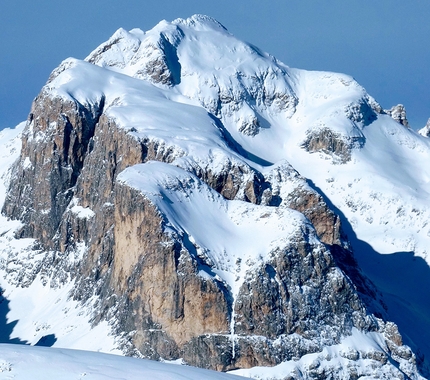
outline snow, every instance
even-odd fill
[[[59,96],[69,100],[75,100],[83,104],[90,104],[96,102],[105,97],[105,112],[107,116],[115,120],[118,125],[123,127],[137,138],[147,138],[173,149],[172,156],[191,156],[195,159],[202,157],[206,158],[209,154],[215,155],[220,151],[224,156],[229,150],[220,130],[216,127],[215,122],[202,107],[191,105],[189,99],[177,94],[172,95],[165,90],[157,88],[146,82],[107,70],[82,61],[74,60],[72,66],[64,73],[55,78],[47,87],[52,92],[53,96]],[[88,83],[91,83],[90,90],[86,90]]]
[[[23,166],[26,169],[28,169],[32,167],[32,165],[29,157],[27,157],[24,159]]]
[[[121,352],[115,348],[114,338],[110,335],[110,327],[107,322],[103,322],[94,327],[88,322],[91,317],[91,307],[81,305],[76,301],[71,300],[68,295],[73,288],[74,284],[70,283],[63,287],[55,289],[38,278],[27,288],[7,286],[7,283],[2,283],[4,301],[2,307],[7,307],[7,325],[13,327],[8,340],[34,345],[44,345],[44,339],[49,346],[89,350],[120,354]]]
[[[26,123],[22,122],[13,129],[7,128],[0,131],[0,145],[2,148],[0,151],[0,178],[2,179],[0,182],[0,201],[2,207],[6,194],[6,189],[9,179],[9,169],[13,162],[18,158],[21,148],[21,142],[20,137]]]
[[[199,380],[244,379],[242,377],[189,367],[146,360],[124,357],[93,352],[65,349],[59,349],[18,345],[0,344],[0,379],[33,380],[45,380],[49,378],[60,380],[74,380],[78,379],[99,380],[138,380],[142,379],[161,380]]]
[[[79,200],[80,199],[74,198],[73,198],[70,203],[70,204],[69,208],[72,213],[76,214],[78,218],[83,219],[90,219],[95,216],[95,213],[91,209],[87,207],[83,207],[78,204]]]

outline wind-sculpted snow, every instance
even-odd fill
[[[194,16],[187,20],[179,19],[170,23],[163,21],[147,33],[135,29],[129,32],[120,29],[113,37],[90,54],[85,60],[137,78],[149,79],[153,84],[174,86],[174,92],[182,94],[196,101],[213,114],[226,120],[240,132],[253,137],[261,130],[268,127],[267,116],[281,112],[287,118],[293,114],[298,101],[289,80],[290,75],[288,69],[277,64],[275,59],[252,46],[234,38],[227,30],[214,20],[204,16]]]
[[[386,112],[353,78],[343,74],[292,69],[251,45],[234,38],[218,21],[201,15],[160,23],[149,31],[120,29],[82,61],[68,58],[55,70],[36,99],[22,135],[22,150],[15,135],[25,126],[0,134],[0,142],[7,150],[0,170],[8,192],[0,191],[5,203],[0,227],[1,263],[7,315],[18,323],[8,325],[6,339],[18,339],[31,343],[51,337],[53,345],[71,347],[98,349],[97,334],[106,334],[105,349],[158,359],[184,358],[188,363],[224,371],[265,365],[275,368],[263,374],[259,368],[240,371],[258,378],[338,378],[419,377],[417,365],[425,372],[430,354],[430,297],[421,290],[429,288],[430,196],[430,141],[395,120],[406,120],[403,107]],[[22,306],[35,290],[40,294],[40,304],[28,313]],[[74,311],[65,310],[69,294],[73,299]],[[43,310],[61,315],[56,324]],[[70,328],[65,325],[68,314],[76,318]]]

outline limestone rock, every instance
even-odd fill
[[[410,127],[407,119],[405,107],[401,104],[397,104],[399,105],[394,106],[390,109],[386,110],[383,111],[392,117],[392,118],[401,124],[408,128]]]
[[[329,128],[325,127],[317,130],[308,132],[306,140],[303,142],[302,147],[312,153],[321,152],[333,157],[333,161],[337,163],[345,163],[351,160],[351,149],[364,146],[364,139],[360,137],[343,136],[339,133],[333,131]]]

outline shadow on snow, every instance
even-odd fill
[[[358,238],[347,218],[324,194],[312,181],[308,180],[309,185],[322,196],[329,207],[340,217],[343,231],[347,236],[352,246],[354,255],[359,267],[366,277],[371,280],[381,294],[387,307],[387,319],[396,323],[406,345],[410,346],[416,354],[421,365],[421,369],[430,375],[430,267],[424,259],[415,255],[414,252],[396,252],[389,254],[382,254],[376,251],[366,242]]]
[[[13,321],[9,322],[7,316],[10,310],[9,303],[10,305],[10,301],[3,296],[3,289],[0,288],[0,343],[17,344],[29,345],[28,341],[22,340],[18,338],[11,338],[13,330],[18,322],[18,320]],[[51,347],[57,340],[54,333],[44,336],[36,343],[36,346],[40,346]]]

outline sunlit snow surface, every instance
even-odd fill
[[[33,380],[44,380],[48,379],[63,380],[140,380],[144,379],[159,380],[202,380],[243,379],[243,378],[213,371],[152,361],[85,351],[24,346],[4,344],[0,344],[0,379]]]

